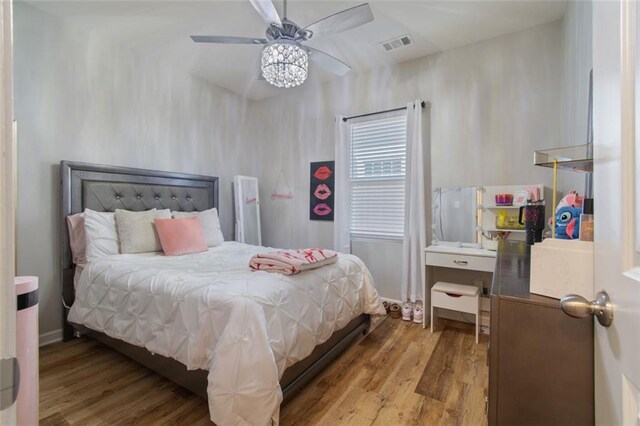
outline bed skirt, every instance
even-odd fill
[[[294,364],[286,369],[280,381],[281,388],[283,393],[283,402],[287,401],[299,391],[328,365],[353,342],[368,332],[371,323],[370,316],[364,313],[352,320],[344,327],[336,332],[325,342],[317,346],[309,356]],[[124,342],[78,324],[71,324],[81,334],[95,339],[112,348],[203,398],[207,399],[208,372],[204,370],[187,370],[185,365],[171,358],[151,353],[147,349]]]

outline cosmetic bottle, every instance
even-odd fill
[[[594,217],[593,213],[594,209],[593,198],[585,198],[583,202],[582,214],[580,216],[580,224],[579,239],[582,241],[593,241],[594,237]]]

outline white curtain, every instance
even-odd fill
[[[349,170],[350,154],[348,132],[348,125],[341,114],[335,117],[335,169],[334,224],[334,250],[343,253],[351,253],[350,230],[350,193]]]
[[[425,277],[424,252],[426,245],[424,167],[423,138],[422,129],[423,125],[422,120],[423,111],[420,99],[408,104],[407,109],[407,146],[405,192],[405,216],[403,246],[401,292],[403,301],[415,302],[418,298],[423,299],[422,289]]]

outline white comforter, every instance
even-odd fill
[[[69,320],[135,345],[142,346],[155,353],[174,358],[192,369],[208,369],[208,395],[211,419],[219,425],[243,424],[266,425],[272,418],[277,424],[282,396],[279,380],[286,368],[309,355],[315,346],[325,341],[337,330],[362,313],[381,314],[385,312],[370,275],[361,260],[354,256],[341,254],[335,264],[291,276],[248,270],[250,256],[270,249],[231,242],[227,242],[204,253],[167,258],[161,254],[145,254],[108,256],[88,265],[80,277],[76,291],[76,298],[69,315]]]

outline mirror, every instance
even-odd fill
[[[235,212],[236,222],[235,232],[236,236],[236,241],[247,244],[262,246],[261,236],[260,217],[258,183],[257,177],[239,176],[234,176],[234,183]]]
[[[432,244],[474,247],[480,247],[478,232],[478,202],[479,198],[478,187],[448,187],[434,188],[432,195]]]

